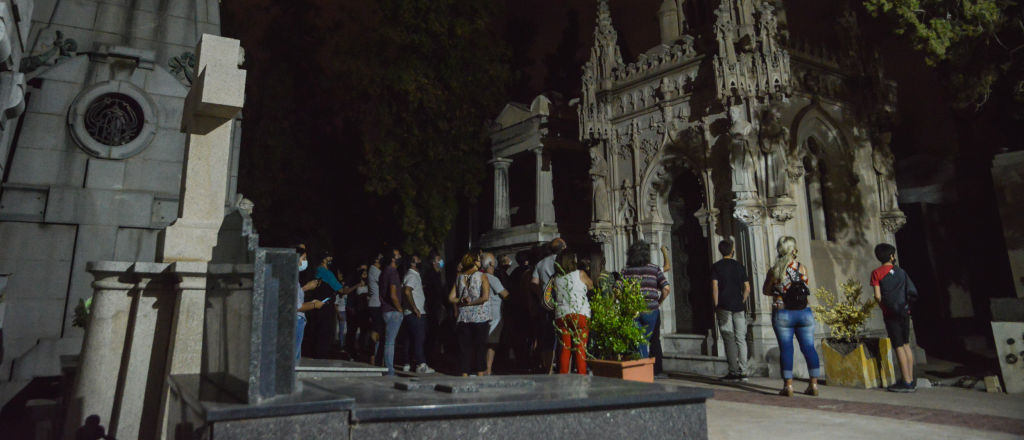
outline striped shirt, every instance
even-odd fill
[[[670,284],[664,274],[660,266],[653,264],[639,267],[626,267],[621,272],[623,278],[639,278],[640,282],[641,292],[647,300],[649,310],[653,311],[658,309],[662,290]]]

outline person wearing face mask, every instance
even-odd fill
[[[345,307],[346,325],[347,329],[344,346],[346,352],[354,360],[358,352],[357,347],[357,340],[361,343],[360,347],[366,347],[368,339],[369,321],[367,300],[368,294],[367,280],[368,276],[366,266],[361,266],[348,278],[352,280],[358,280],[355,286],[355,295],[350,295]]]
[[[464,268],[459,274],[449,294],[449,302],[459,308],[458,317],[459,369],[463,376],[474,374],[482,377],[485,373],[487,368],[486,361],[486,352],[489,329],[490,312],[486,304],[490,295],[490,286],[488,278],[480,271],[479,255],[472,251],[463,256],[460,266]]]
[[[301,346],[307,321],[305,312],[316,309],[320,309],[323,305],[321,301],[316,300],[309,302],[304,302],[304,292],[315,288],[316,281],[314,280],[304,286],[297,284],[297,315],[295,353],[296,366],[301,356]],[[308,267],[307,254],[305,245],[300,244],[295,246],[296,251],[300,256],[298,270],[300,272],[305,271]]]
[[[385,255],[381,262],[383,269],[378,282],[381,299],[381,310],[385,326],[383,350],[384,366],[388,369],[386,376],[394,376],[394,348],[401,326],[403,318],[401,297],[399,291],[401,283],[396,265],[401,255],[396,252]],[[378,339],[378,346],[382,345]]]
[[[316,288],[306,294],[308,300],[318,300],[329,303],[330,307],[321,307],[311,314],[310,319],[311,334],[313,347],[313,359],[327,359],[331,342],[333,341],[337,333],[337,318],[336,297],[347,295],[352,289],[345,289],[341,282],[337,279],[332,270],[333,262],[333,256],[329,251],[321,250],[316,253],[316,259],[319,263],[315,273]]]

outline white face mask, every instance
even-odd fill
[[[299,270],[300,272],[306,270],[308,267],[308,261],[301,261],[299,268]]]

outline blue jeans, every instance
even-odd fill
[[[301,354],[301,344],[303,339],[304,331],[307,321],[306,317],[303,315],[298,315],[296,321],[297,325],[296,332],[295,357],[296,361],[300,360]]]
[[[417,318],[415,314],[409,314],[404,316],[405,352],[406,363],[413,368],[419,365],[425,364],[426,360],[424,354],[424,343],[426,335],[427,319],[426,315]],[[410,349],[412,349],[413,356],[410,358]]]
[[[819,358],[814,346],[814,332],[816,323],[811,308],[809,307],[802,310],[792,310],[778,309],[773,314],[772,325],[777,337],[780,349],[780,361],[783,379],[793,379],[793,360],[794,352],[793,339],[794,333],[807,363],[808,373],[811,378],[819,377],[820,371]]]
[[[647,343],[640,346],[639,349],[641,359],[646,359],[649,355],[651,338],[657,324],[660,313],[660,309],[658,309],[645,313],[641,313],[637,318],[637,324],[642,330],[647,341]]]
[[[384,358],[384,366],[388,369],[387,376],[395,376],[394,363],[394,357],[395,345],[399,332],[403,318],[402,312],[393,311],[384,313],[385,331]]]

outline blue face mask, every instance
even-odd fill
[[[308,267],[308,261],[301,261],[299,268],[299,270],[300,272],[306,270]]]
[[[441,260],[439,263],[439,268],[443,268],[444,266],[444,260]]]

